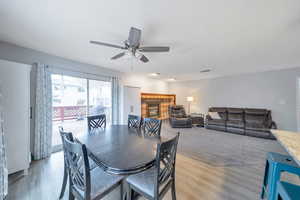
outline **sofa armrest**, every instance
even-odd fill
[[[273,129],[277,129],[277,125],[273,120],[271,123],[271,127],[269,128]]]
[[[206,115],[206,120],[212,120],[212,117],[210,115]]]

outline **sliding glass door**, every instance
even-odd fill
[[[52,145],[53,153],[62,149],[62,145],[60,136],[59,131],[59,127],[62,126],[65,131],[73,133],[76,138],[76,135],[86,131],[87,129],[86,115],[106,114],[107,118],[107,123],[110,124],[111,120],[111,101],[112,103],[111,94],[111,82],[108,82],[75,77],[58,74],[53,74],[51,78],[52,78],[52,90],[53,112],[53,116],[52,120],[53,122]]]
[[[111,82],[107,82],[94,80],[89,80],[89,112],[88,110],[89,115],[106,114],[107,125],[108,124],[110,124],[112,119],[111,120],[112,106],[112,101],[111,96],[112,98],[111,89]]]

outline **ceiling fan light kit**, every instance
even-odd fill
[[[104,46],[126,50],[112,57],[111,60],[115,60],[120,58],[126,55],[129,55],[136,58],[146,64],[149,60],[146,56],[141,53],[142,52],[168,52],[170,51],[170,47],[164,46],[148,46],[146,47],[140,46],[141,36],[141,30],[133,27],[131,27],[128,38],[124,43],[125,46],[122,46],[108,43],[95,41],[90,41],[91,44],[101,45]]]

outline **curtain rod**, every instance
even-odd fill
[[[115,75],[99,74],[95,74],[87,72],[84,72],[77,70],[70,69],[58,66],[53,65],[49,65],[45,64],[48,69],[49,67],[52,68],[60,70],[67,71],[71,72],[85,74],[85,75],[100,76],[107,77],[111,78],[116,77],[120,78],[120,75]],[[34,63],[38,65],[38,64],[42,64],[40,63]]]

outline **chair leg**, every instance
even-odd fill
[[[59,199],[62,199],[64,195],[66,188],[67,183],[68,175],[66,167],[64,167],[64,172],[62,185],[60,194]]]
[[[72,188],[71,184],[69,184],[69,200],[75,200],[75,197],[72,192]],[[68,182],[70,183],[70,181]]]
[[[272,181],[269,181],[270,187],[269,185],[268,199],[272,200],[276,199],[277,185],[276,185],[278,180],[280,180],[280,175],[281,171],[278,169],[277,165],[273,165],[275,166],[273,167],[271,177],[272,177]]]
[[[175,182],[175,178],[172,182],[171,193],[172,191],[172,200],[176,200],[176,191]]]
[[[282,199],[279,194],[277,190],[276,196],[276,200],[282,200]]]
[[[131,200],[132,196],[131,192],[132,192],[130,185],[128,183],[124,182],[125,184],[123,190],[127,191],[126,192],[125,196],[124,194],[126,200]]]
[[[268,175],[269,171],[269,164],[267,160],[266,162],[264,176],[263,184],[261,194],[261,199],[264,199],[265,195],[265,191],[268,183],[268,179],[269,173]]]
[[[123,200],[124,200],[123,191],[123,182],[121,182],[120,187],[120,199]]]
[[[276,199],[274,200],[283,200],[280,194],[279,193],[278,189],[276,192]]]
[[[71,193],[73,192],[69,192],[69,200],[75,200],[75,196]]]
[[[133,192],[131,188],[129,186],[128,191],[127,200],[132,200],[133,199],[133,195],[132,192]]]

